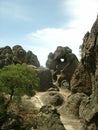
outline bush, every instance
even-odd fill
[[[21,124],[21,119],[17,112],[15,114],[15,109],[14,111],[9,109],[13,108],[14,110],[14,104],[16,104],[17,108],[21,104],[21,96],[25,95],[25,94],[29,96],[33,96],[34,95],[36,90],[38,90],[39,86],[39,78],[38,78],[36,73],[34,69],[30,67],[29,67],[25,64],[19,65],[21,64],[16,64],[18,65],[13,65],[5,66],[4,68],[0,69],[0,104],[1,102],[0,109],[0,129],[10,130],[10,128],[16,127],[14,128],[18,129],[24,124]],[[20,110],[16,109],[18,111]],[[14,113],[14,117],[13,116]],[[18,123],[18,125],[16,124]],[[17,128],[16,126],[17,125]]]
[[[22,65],[18,64],[16,65],[10,65],[5,67],[1,69],[0,70],[0,92],[5,92],[3,93],[8,94],[10,95],[10,99],[11,101],[13,96],[14,96],[18,97],[17,96],[19,97],[25,95],[25,94],[29,96],[33,96],[34,95],[36,90],[38,89],[39,85],[39,80],[36,74],[34,69],[29,67],[25,64]]]

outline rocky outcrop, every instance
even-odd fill
[[[79,115],[82,123],[82,130],[98,130],[98,104],[96,102],[96,98],[90,97],[86,97],[81,103],[79,111]]]
[[[29,65],[33,65],[37,67],[41,66],[40,65],[39,61],[38,60],[37,56],[30,51],[26,52],[20,45],[15,45],[12,49],[8,46],[1,48],[0,49],[0,68],[1,68],[6,65],[15,64],[19,63],[20,64],[25,63]]]
[[[40,67],[40,64],[36,55],[35,54],[34,55],[32,51],[28,51],[26,54],[26,56],[25,60],[26,64],[33,65],[37,67]]]
[[[90,95],[90,94],[94,92],[95,86],[96,78],[95,78],[97,74],[97,64],[98,58],[97,54],[98,50],[97,51],[98,45],[98,17],[94,24],[91,30],[91,32],[87,32],[84,37],[83,40],[83,44],[81,46],[81,63],[78,68],[75,72],[71,83],[73,93],[74,91],[77,92],[75,91],[83,92],[83,91],[88,94]],[[87,90],[87,89],[89,89],[88,93]],[[85,90],[86,88],[86,92]]]
[[[85,99],[87,96],[83,93],[75,93],[77,94],[73,94],[69,96],[68,97],[66,101],[63,105],[61,109],[60,110],[61,114],[62,114],[66,116],[78,118],[79,116],[79,107],[83,99]]]
[[[53,79],[54,80],[58,83],[59,86],[61,86],[62,81],[65,80],[69,83],[70,83],[70,81],[74,72],[77,67],[79,62],[78,61],[77,57],[73,54],[71,49],[68,47],[66,47],[58,46],[54,53],[50,53],[48,56],[48,58],[46,62],[46,66],[52,71]]]
[[[88,95],[90,95],[92,92],[92,83],[90,74],[85,68],[83,65],[83,64],[80,63],[75,72],[73,75],[71,82],[71,89],[72,93],[78,93],[76,92],[82,93],[82,92]]]
[[[72,79],[71,84],[71,88],[73,93],[77,93],[78,92],[82,93],[82,92],[86,93],[89,97],[85,98],[86,99],[82,101],[79,108],[79,115],[83,124],[83,126],[81,130],[98,130],[98,16],[97,18],[91,29],[91,31],[86,33],[83,39],[83,43],[81,47],[81,62],[75,72]]]
[[[0,67],[1,69],[4,65],[8,65],[13,63],[13,54],[11,48],[8,46],[4,46],[6,47],[0,48]]]

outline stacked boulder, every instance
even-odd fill
[[[15,64],[19,63],[20,64],[25,63],[29,65],[33,65],[37,67],[41,66],[40,65],[40,64],[38,60],[37,56],[30,51],[26,52],[20,45],[15,45],[12,49],[8,46],[6,46],[2,48],[0,48],[0,68],[1,68],[6,65]]]

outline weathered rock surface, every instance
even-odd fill
[[[13,54],[11,48],[9,46],[5,46],[7,47],[0,48],[0,68],[1,68],[5,65],[7,65],[12,64],[13,60]]]
[[[1,48],[0,49],[0,68],[1,68],[6,65],[15,64],[19,63],[20,64],[25,63],[29,65],[33,65],[37,67],[41,66],[40,65],[39,61],[38,60],[37,56],[30,51],[26,52],[20,45],[15,45],[12,49],[8,46]]]
[[[3,109],[5,102],[4,98],[0,96],[0,103],[2,104],[2,108],[0,105],[0,130],[12,130],[10,129],[17,130],[66,130],[60,119],[60,115],[57,110],[57,109],[52,106],[48,104],[48,105],[39,104],[39,102],[37,103],[41,106],[40,107],[35,105],[37,105],[35,101],[37,100],[31,100],[35,97],[32,97],[32,99],[29,98],[25,96],[21,99],[23,100],[17,104],[16,102],[12,102],[8,108],[6,112],[5,109]]]
[[[77,94],[72,94],[69,96],[68,96],[66,101],[63,105],[60,111],[61,111],[62,114],[66,116],[74,117],[78,118],[79,116],[79,107],[83,99],[85,99],[85,97],[88,97],[83,93],[75,93]]]
[[[82,129],[85,130],[98,130],[98,104],[96,102],[96,98],[90,97],[86,98],[82,101],[82,102],[80,106],[79,113],[81,121],[83,125]]]
[[[38,116],[37,117],[36,121],[37,125],[36,129],[39,130],[66,130],[64,127],[64,126],[60,120],[60,114],[56,111],[58,110],[53,107],[49,105],[45,105],[47,106],[43,106],[40,110],[40,112]]]
[[[46,62],[46,66],[52,71],[53,79],[57,82],[59,86],[61,86],[61,82],[64,80],[66,80],[69,84],[70,82],[70,81],[74,72],[77,67],[78,63],[79,63],[77,57],[73,54],[71,49],[67,47],[58,46],[54,53],[50,53],[48,56],[48,58]]]
[[[52,79],[52,75],[50,70],[48,68],[40,67],[36,69],[38,77],[40,78],[40,89],[38,90],[43,91],[45,91],[52,87],[53,87]]]
[[[82,126],[81,130],[98,130],[98,16],[97,18],[91,29],[91,31],[86,33],[85,37],[84,35],[83,43],[81,47],[81,56],[82,56],[80,65],[79,65],[74,74],[71,83],[71,88],[73,93],[77,93],[78,92],[82,93],[82,92],[86,93],[89,97],[82,101],[79,108],[79,115],[81,119],[82,124],[83,122],[83,128]]]
[[[88,95],[90,95],[92,92],[92,83],[90,74],[85,68],[83,65],[83,64],[80,63],[77,68],[74,74],[73,75],[71,82],[71,89],[72,93],[77,93],[78,92],[82,93],[82,92]]]
[[[61,106],[63,104],[64,100],[62,95],[58,92],[54,91],[52,91],[45,93],[41,98],[41,99],[43,102],[43,103],[47,105],[50,104],[56,107]]]

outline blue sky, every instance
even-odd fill
[[[36,54],[41,64],[41,65],[45,66],[45,63],[47,59],[49,52],[54,52],[58,45],[59,46],[69,46],[78,57],[79,57],[79,47],[82,43],[82,41],[84,34],[88,31],[90,31],[90,29],[96,18],[98,13],[98,0],[0,0],[0,47],[2,47],[8,45],[12,47],[13,46],[17,44],[21,45],[24,49],[29,50],[30,50],[35,54]]]

